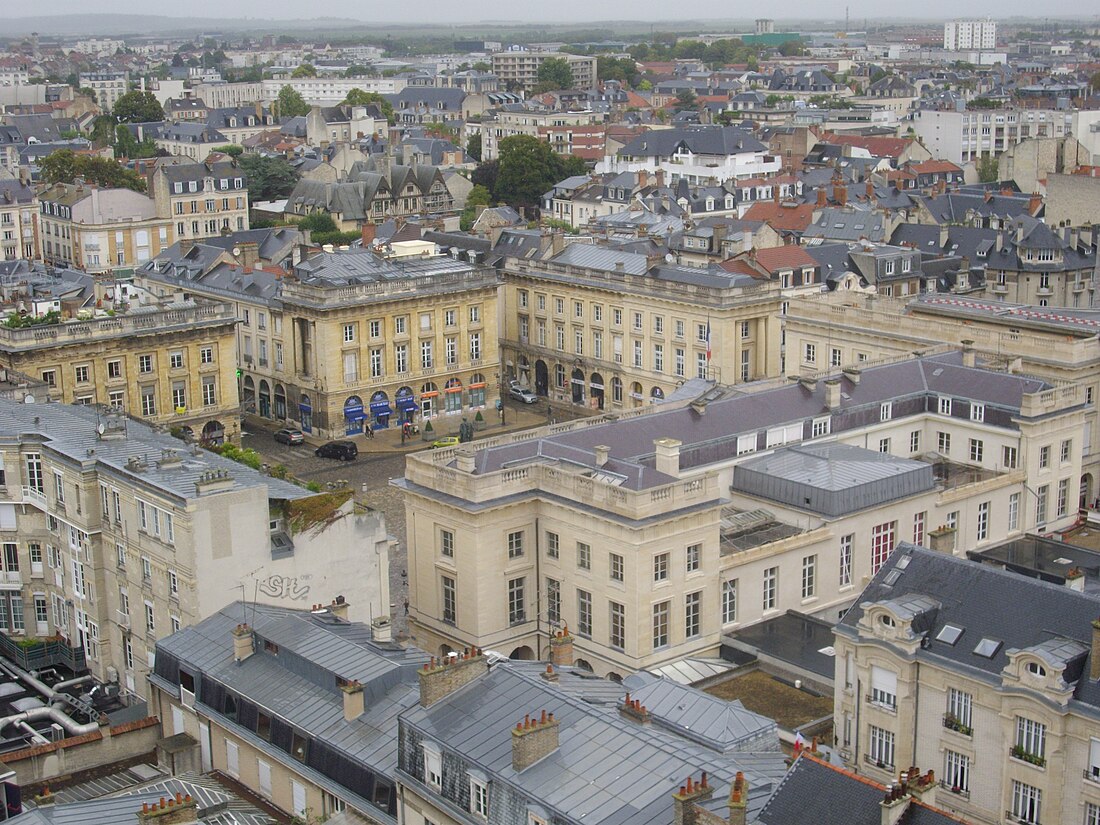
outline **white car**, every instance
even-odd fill
[[[528,389],[518,386],[511,386],[509,389],[509,395],[514,399],[526,404],[535,404],[538,400],[538,396]]]

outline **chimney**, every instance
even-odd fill
[[[900,784],[892,784],[887,786],[884,799],[880,804],[881,810],[881,825],[897,825],[902,819],[909,807],[910,798]]]
[[[916,801],[932,807],[936,806],[936,792],[937,784],[934,771],[929,770],[922,775],[919,768],[914,766],[909,769],[907,773],[906,788],[912,798]]]
[[[841,183],[839,183],[834,186],[833,195],[835,202],[840,206],[845,206],[847,202],[847,187]]]
[[[998,231],[995,237],[995,247],[996,251],[1000,252],[1003,248],[1005,239],[1003,230]]]
[[[825,381],[825,392],[826,408],[832,411],[839,408],[841,403],[841,382],[839,378],[836,378]]]
[[[555,683],[559,681],[559,676],[552,664],[547,664],[544,672],[540,675],[546,682]]]
[[[513,770],[519,773],[551,754],[559,748],[559,722],[554,715],[543,710],[539,718],[533,719],[529,715],[512,730],[512,758]]]
[[[458,471],[468,474],[473,474],[475,469],[475,453],[470,447],[462,447],[456,450],[456,464]]]
[[[184,795],[177,792],[174,798],[168,797],[161,797],[159,803],[142,803],[142,809],[138,816],[138,822],[142,825],[190,825],[198,822],[196,801],[189,795]]]
[[[702,772],[700,780],[696,782],[689,776],[684,784],[680,786],[679,791],[673,794],[673,825],[701,825],[706,821],[714,821],[700,814],[701,809],[696,805],[697,801],[709,798],[713,793],[713,788],[709,786],[707,772]]]
[[[874,199],[875,195],[873,182],[869,179],[866,183],[866,197],[869,201]]]
[[[655,452],[655,467],[658,472],[673,476],[678,476],[680,469],[680,448],[683,442],[670,438],[654,439]]]
[[[824,207],[827,203],[827,193],[826,188],[822,187],[817,190],[817,198],[816,205],[819,207]]]
[[[746,825],[747,818],[748,782],[745,778],[743,772],[738,771],[732,784],[728,803],[729,813],[729,825]]]
[[[1092,621],[1092,638],[1090,662],[1090,679],[1094,681],[1100,680],[1100,619]]]
[[[569,633],[568,626],[564,625],[562,630],[555,633],[550,640],[550,661],[555,667],[572,666],[574,660],[573,655],[573,636]]]
[[[645,724],[649,723],[650,719],[649,713],[646,707],[637,699],[632,699],[629,691],[625,696],[623,703],[619,706],[620,714],[634,721]]]
[[[1066,574],[1065,581],[1065,586],[1077,592],[1084,592],[1085,584],[1085,575],[1083,570],[1076,566],[1069,569]]]
[[[648,177],[648,171],[642,169],[637,172],[637,186],[639,190],[644,189],[648,186],[649,182]]]
[[[348,610],[349,606],[343,595],[338,595],[327,608],[328,612],[337,619],[343,622],[348,622]]]
[[[939,246],[941,250],[947,247],[949,239],[949,226],[945,224],[941,224],[939,227]]]
[[[252,629],[247,623],[243,623],[236,626],[232,632],[234,660],[239,664],[254,654],[255,650],[254,640]]]
[[[955,549],[957,529],[945,525],[928,532],[928,537],[927,546],[932,550],[949,554],[953,554]]]
[[[361,228],[361,233],[362,245],[364,249],[368,249],[372,246],[377,234],[377,225],[372,222],[365,222]]]
[[[972,368],[976,366],[976,352],[974,348],[974,341],[970,339],[965,339],[961,341],[962,362],[964,367]]]
[[[1028,206],[1028,214],[1033,216],[1038,212],[1042,205],[1042,196],[1037,192],[1033,192],[1030,198]]]
[[[657,169],[655,175],[656,187],[665,187],[665,174],[663,169]]]
[[[375,642],[384,643],[392,642],[392,624],[388,616],[379,616],[371,621],[372,638]]]
[[[345,720],[350,722],[359,718],[365,712],[365,699],[363,686],[357,679],[340,686],[343,696],[343,712]]]
[[[602,467],[608,462],[610,447],[605,445],[597,445],[593,448],[595,455],[595,463],[597,467]]]
[[[434,657],[418,671],[420,695],[420,705],[425,708],[431,705],[488,672],[488,661],[478,648],[466,649],[457,658],[449,657],[439,660]]]
[[[854,385],[858,385],[860,383],[861,375],[861,369],[854,367],[847,367],[842,370],[843,375]]]

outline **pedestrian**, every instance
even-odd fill
[[[407,436],[406,433],[406,428],[403,427],[401,433],[401,441],[402,445],[405,445]]]
[[[409,614],[409,607],[410,603],[408,598],[404,598],[404,613],[407,617]]]
[[[373,428],[369,424],[365,429],[365,435],[369,440],[373,440],[374,436]]]

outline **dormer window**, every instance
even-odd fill
[[[879,620],[881,625],[885,627],[893,629],[897,625],[893,617],[889,615],[882,615]]]
[[[1044,666],[1037,662],[1028,662],[1026,666],[1027,672],[1033,676],[1042,677],[1046,677],[1046,670]]]

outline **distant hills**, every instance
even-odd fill
[[[35,32],[45,36],[120,36],[199,33],[231,31],[275,31],[319,29],[331,30],[347,27],[363,27],[369,25],[368,21],[343,18],[286,19],[282,20],[255,18],[208,18],[196,17],[180,18],[161,15],[119,14],[94,14],[90,13],[0,19],[0,37],[21,37]]]

